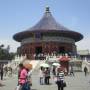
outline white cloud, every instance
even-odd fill
[[[0,45],[3,44],[4,44],[5,48],[9,45],[10,45],[10,52],[16,52],[17,51],[17,47],[21,46],[20,45],[20,43],[13,40],[7,39],[8,40],[2,39],[0,39]]]

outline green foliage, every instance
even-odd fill
[[[15,54],[16,53],[11,53],[6,49],[2,48],[4,47],[4,45],[0,45],[0,60],[12,60],[14,58]]]

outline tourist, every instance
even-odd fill
[[[12,67],[8,67],[8,76],[11,77],[12,75]]]
[[[32,86],[32,67],[31,69],[27,69],[28,73],[27,76],[27,80],[30,87]]]
[[[0,72],[1,80],[3,80],[3,73],[4,75],[3,69],[3,65],[1,64],[0,68]]]
[[[51,84],[49,83],[50,75],[50,69],[47,67],[45,70],[45,84],[49,84],[47,85]]]
[[[54,78],[56,75],[56,68],[57,67],[53,66],[52,71]]]
[[[70,71],[70,75],[74,75],[72,76],[76,75],[74,73],[73,66],[71,66]]]
[[[23,64],[20,63],[19,65],[18,72],[18,85],[19,83],[19,79],[21,71],[23,67]]]
[[[65,86],[63,85],[67,83],[64,82],[64,71],[59,68],[58,67],[57,79],[56,83],[58,87],[58,90],[64,90],[64,88],[66,85]]]
[[[86,66],[84,68],[85,77],[87,74],[88,70]]]
[[[67,68],[64,68],[64,71],[65,77],[68,73]]]
[[[19,71],[18,78],[18,82],[20,86],[20,89],[23,90],[30,90],[30,87],[27,82],[27,76],[28,72],[27,69],[22,65],[24,64],[19,64]]]
[[[6,65],[4,68],[4,76],[7,76],[8,71],[8,67]]]
[[[40,81],[40,85],[43,85],[44,83],[44,68],[42,67],[40,67],[40,73],[39,71]]]

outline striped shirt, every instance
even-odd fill
[[[64,81],[64,72],[62,70],[61,72],[57,74],[57,81]]]

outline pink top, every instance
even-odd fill
[[[20,84],[24,84],[26,82],[27,74],[28,74],[26,69],[22,69],[20,73],[19,82]]]

